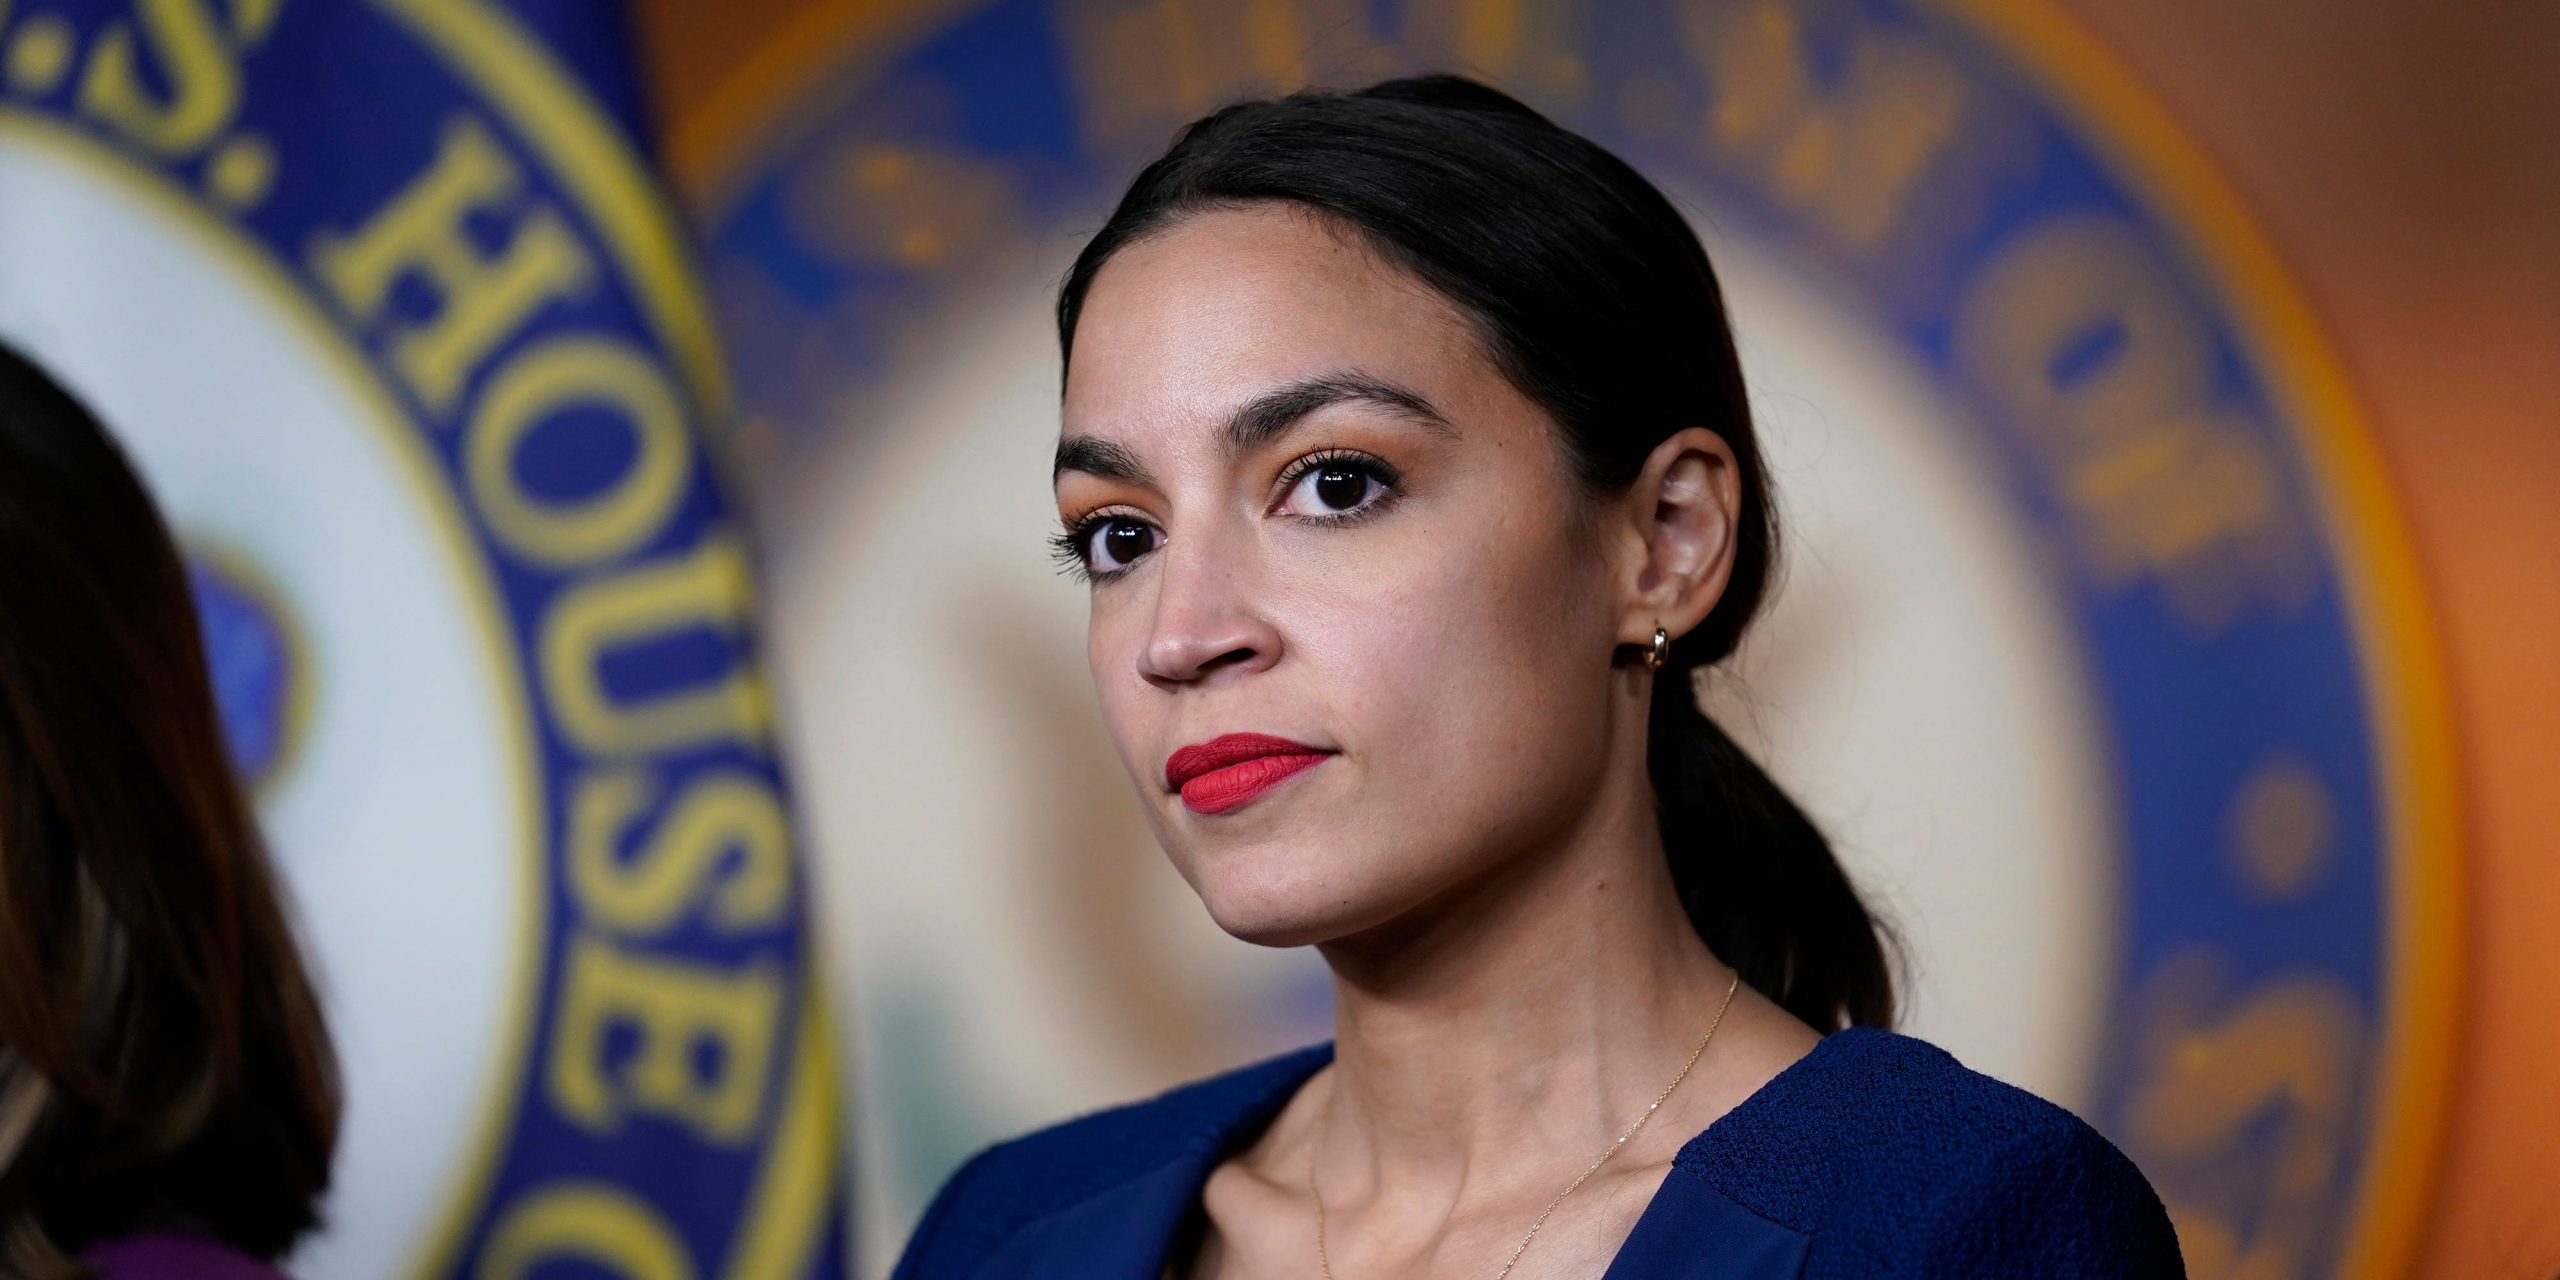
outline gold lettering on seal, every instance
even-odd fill
[[[417,397],[437,414],[449,413],[472,371],[545,301],[582,292],[594,276],[594,264],[559,212],[545,203],[522,207],[523,174],[488,129],[471,116],[459,115],[447,123],[430,166],[356,232],[319,237],[309,252],[311,269],[360,325],[382,321],[397,282],[412,275],[434,290],[438,303],[432,319],[400,327],[388,343],[392,362]],[[509,233],[503,248],[487,253],[474,240],[467,218],[506,219]]]

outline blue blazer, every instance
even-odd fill
[[[2136,1167],[2101,1135],[2063,1109],[1975,1072],[1923,1041],[1871,1028],[1837,1032],[1686,1144],[1602,1280],[1775,1280],[1810,1277],[2183,1277],[2179,1248],[2161,1203]],[[1069,1121],[978,1153],[945,1184],[911,1238],[892,1280],[1157,1280],[1212,1168],[1259,1130],[1332,1053],[1328,1043],[1263,1062],[1134,1104]]]

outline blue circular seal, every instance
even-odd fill
[[[393,425],[377,451],[403,467],[475,618],[361,619],[370,625],[480,628],[496,687],[487,740],[433,743],[437,751],[496,762],[524,798],[514,907],[375,973],[325,972],[334,1005],[431,1006],[458,957],[513,956],[494,1081],[477,1114],[425,1118],[469,1135],[458,1167],[435,1186],[400,1185],[404,1152],[342,1153],[340,1200],[361,1180],[435,1206],[415,1231],[321,1241],[330,1271],[516,1277],[582,1266],[647,1277],[834,1275],[843,1265],[829,1048],[807,964],[802,891],[753,630],[746,558],[697,435],[729,411],[718,355],[673,224],[636,152],[619,14],[601,7],[545,6],[540,25],[481,2],[287,6],[272,0],[21,3],[0,5],[0,152],[68,158],[223,262]],[[197,580],[236,749],[254,775],[288,749],[297,656],[278,615],[218,571]],[[364,866],[370,833],[353,832],[330,857],[357,874],[438,888],[435,865]],[[43,336],[73,303],[12,279],[13,323]],[[351,1119],[398,1110],[398,1084],[357,1073],[348,1082]],[[144,380],[199,353],[141,350],[126,376]],[[243,484],[298,463],[281,453],[232,467]],[[104,241],[72,252],[109,265],[120,247]],[[257,355],[224,385],[256,387]],[[347,589],[385,587],[340,564]],[[315,420],[304,438],[361,425]]]

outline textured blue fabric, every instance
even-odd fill
[[[1918,1040],[1870,1028],[1836,1033],[1686,1144],[1603,1280],[1782,1280],[1787,1277],[2182,1277],[2176,1240],[2157,1197],[2129,1159],[2069,1112],[1963,1067],[1949,1054]],[[894,1280],[1155,1280],[1211,1169],[1259,1130],[1332,1052],[1322,1044],[991,1147],[968,1162],[942,1189],[909,1242]]]

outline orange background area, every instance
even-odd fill
[[[2291,267],[2361,395],[2397,488],[2433,601],[2455,717],[2466,845],[2465,996],[2444,1159],[2418,1273],[2439,1278],[2560,1275],[2560,978],[2547,941],[2560,908],[2560,664],[2560,360],[2560,82],[2560,6],[2514,3],[2457,6],[2257,0],[2244,6],[2185,0],[2136,6],[2069,0],[2062,5],[2162,101],[2217,164]]]
[[[2156,97],[2216,166],[2285,260],[2363,399],[2427,580],[2455,718],[2465,841],[2463,1005],[2442,1166],[2416,1272],[2429,1277],[2560,1276],[2560,960],[2548,943],[2560,911],[2560,618],[2560,5],[2524,0],[2425,6],[2398,0],[2053,0]],[[730,139],[756,136],[809,80],[838,68],[834,51],[868,46],[951,4],[895,0],[635,0],[667,157],[682,191],[695,199],[716,186]]]

